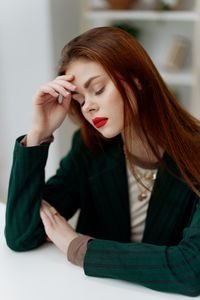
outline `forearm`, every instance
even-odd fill
[[[91,276],[115,278],[132,282],[137,283],[155,290],[167,292],[177,293],[190,296],[196,296],[200,295],[200,214],[200,203],[198,202],[190,224],[183,231],[183,238],[177,245],[171,246],[162,246],[154,244],[140,243],[121,243],[112,241],[93,239],[88,245],[84,261],[84,270],[86,274]]]
[[[44,170],[48,153],[48,145],[44,145],[36,147],[24,147],[19,143],[21,139],[18,139],[15,146],[12,170],[10,178],[6,214],[6,222],[5,235],[9,247],[17,251],[25,251],[36,247],[44,241],[45,235],[42,223],[39,214],[42,192],[44,185]]]
[[[171,247],[151,245],[152,244],[136,243],[123,244],[117,242],[101,240],[96,240],[88,236],[83,235],[76,238],[70,243],[68,250],[67,257],[70,262],[79,266],[84,266],[86,275],[119,279],[134,282],[159,291],[171,292],[194,296],[198,295],[200,291],[199,286],[199,280],[194,271],[191,271],[191,266],[187,263],[194,259],[194,254],[188,256],[188,250],[184,251],[184,245]],[[92,242],[90,246],[88,242]]]
[[[200,291],[199,283],[200,281],[198,269],[199,267],[199,251],[192,250],[192,246],[188,251],[187,246],[167,247],[141,243],[134,243],[124,244],[112,241],[94,240],[89,243],[84,262],[84,268],[86,275],[112,278],[129,281],[140,284],[155,290],[169,292],[178,293],[190,296],[195,296],[199,295]]]

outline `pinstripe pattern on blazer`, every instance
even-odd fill
[[[41,197],[45,199],[57,209],[67,220],[80,208],[80,213],[77,225],[77,231],[94,237],[95,239],[89,243],[84,263],[84,270],[87,275],[114,278],[135,282],[156,290],[170,292],[180,293],[194,297],[200,293],[200,208],[197,197],[185,184],[164,169],[160,167],[150,200],[142,243],[135,243],[130,241],[130,218],[128,192],[128,187],[125,162],[120,138],[118,137],[103,150],[95,154],[85,147],[78,131],[74,136],[71,150],[61,161],[57,173],[44,184],[44,170],[48,154],[49,145],[45,144],[34,147],[23,147],[20,143],[21,138],[17,139],[14,151],[13,164],[10,179],[7,205],[5,234],[8,246],[17,251],[25,251],[40,246],[45,240],[45,232],[39,214]],[[178,175],[178,170],[169,156],[165,153],[164,161],[171,170]]]

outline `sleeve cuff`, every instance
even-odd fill
[[[45,144],[49,144],[53,142],[54,140],[54,136],[52,135],[42,140],[39,145]],[[27,136],[25,135],[20,142],[20,144],[24,146],[25,148],[27,145]]]
[[[87,245],[89,241],[93,239],[92,237],[85,235],[81,236],[79,236],[72,240],[68,248],[67,256],[68,260],[69,261],[74,264],[79,266],[83,266],[84,259],[87,249]]]

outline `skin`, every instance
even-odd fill
[[[116,88],[114,84],[108,75],[101,66],[95,62],[84,60],[77,60],[69,65],[67,69],[67,73],[75,75],[73,82],[77,87],[76,91],[72,93],[72,98],[80,104],[81,110],[83,115],[88,122],[98,131],[106,138],[111,138],[117,135],[123,131],[124,125],[124,104],[120,94]],[[100,128],[96,128],[92,121],[95,117],[104,117],[109,119],[106,124]]]
[[[36,146],[44,139],[52,135],[56,129],[60,127],[67,114],[71,101],[78,101],[82,112],[87,121],[94,127],[92,120],[96,117],[106,117],[108,120],[105,126],[96,129],[104,136],[108,138],[114,137],[122,131],[124,122],[123,115],[123,101],[118,91],[109,77],[102,67],[98,64],[93,62],[82,60],[77,60],[70,64],[66,71],[66,75],[57,77],[53,80],[43,85],[36,93],[33,99],[32,120],[30,128],[27,135],[27,146]],[[65,219],[49,204],[43,199],[40,210],[40,214],[48,240],[52,241],[66,256],[69,245],[74,238],[78,237],[78,235]],[[56,100],[60,94],[62,97],[62,102],[60,103]]]
[[[61,250],[66,256],[68,254],[67,253],[69,245],[74,238],[78,237],[78,235],[66,220],[66,219],[59,214],[54,207],[44,200],[43,199],[40,210],[40,214],[45,230],[47,236],[47,240],[53,242],[57,248]]]
[[[124,108],[123,99],[110,78],[101,66],[95,62],[80,59],[70,63],[66,71],[66,75],[56,77],[55,79],[41,86],[35,95],[33,100],[32,121],[30,129],[27,135],[27,146],[36,146],[44,139],[52,135],[56,129],[60,127],[67,114],[71,101],[76,101],[80,104],[80,108],[85,119],[106,138],[111,138],[123,132],[124,124]],[[40,214],[49,241],[51,241],[66,255],[69,245],[74,238],[78,237],[78,235],[65,219],[53,207],[43,200],[41,205]],[[100,128],[96,128],[92,120],[97,117],[102,117],[107,118],[106,124]],[[134,140],[135,149],[135,154],[144,152],[144,148],[139,142],[137,136]],[[62,97],[62,102],[57,101],[60,94]]]
[[[32,116],[32,120],[30,128],[27,135],[27,146],[32,146],[39,145],[40,141],[48,137],[61,125],[65,118],[67,114],[69,107],[71,99],[71,92],[75,91],[76,87],[70,82],[74,79],[72,75],[67,75],[63,76],[57,76],[54,80],[47,83],[40,87],[40,88],[36,93],[33,99]],[[62,103],[58,103],[57,98],[60,94],[63,98]]]

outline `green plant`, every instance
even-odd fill
[[[111,25],[114,27],[116,27],[121,29],[127,32],[133,36],[137,39],[138,38],[140,33],[140,29],[138,27],[125,23],[121,23],[121,22],[119,23],[115,23]]]

